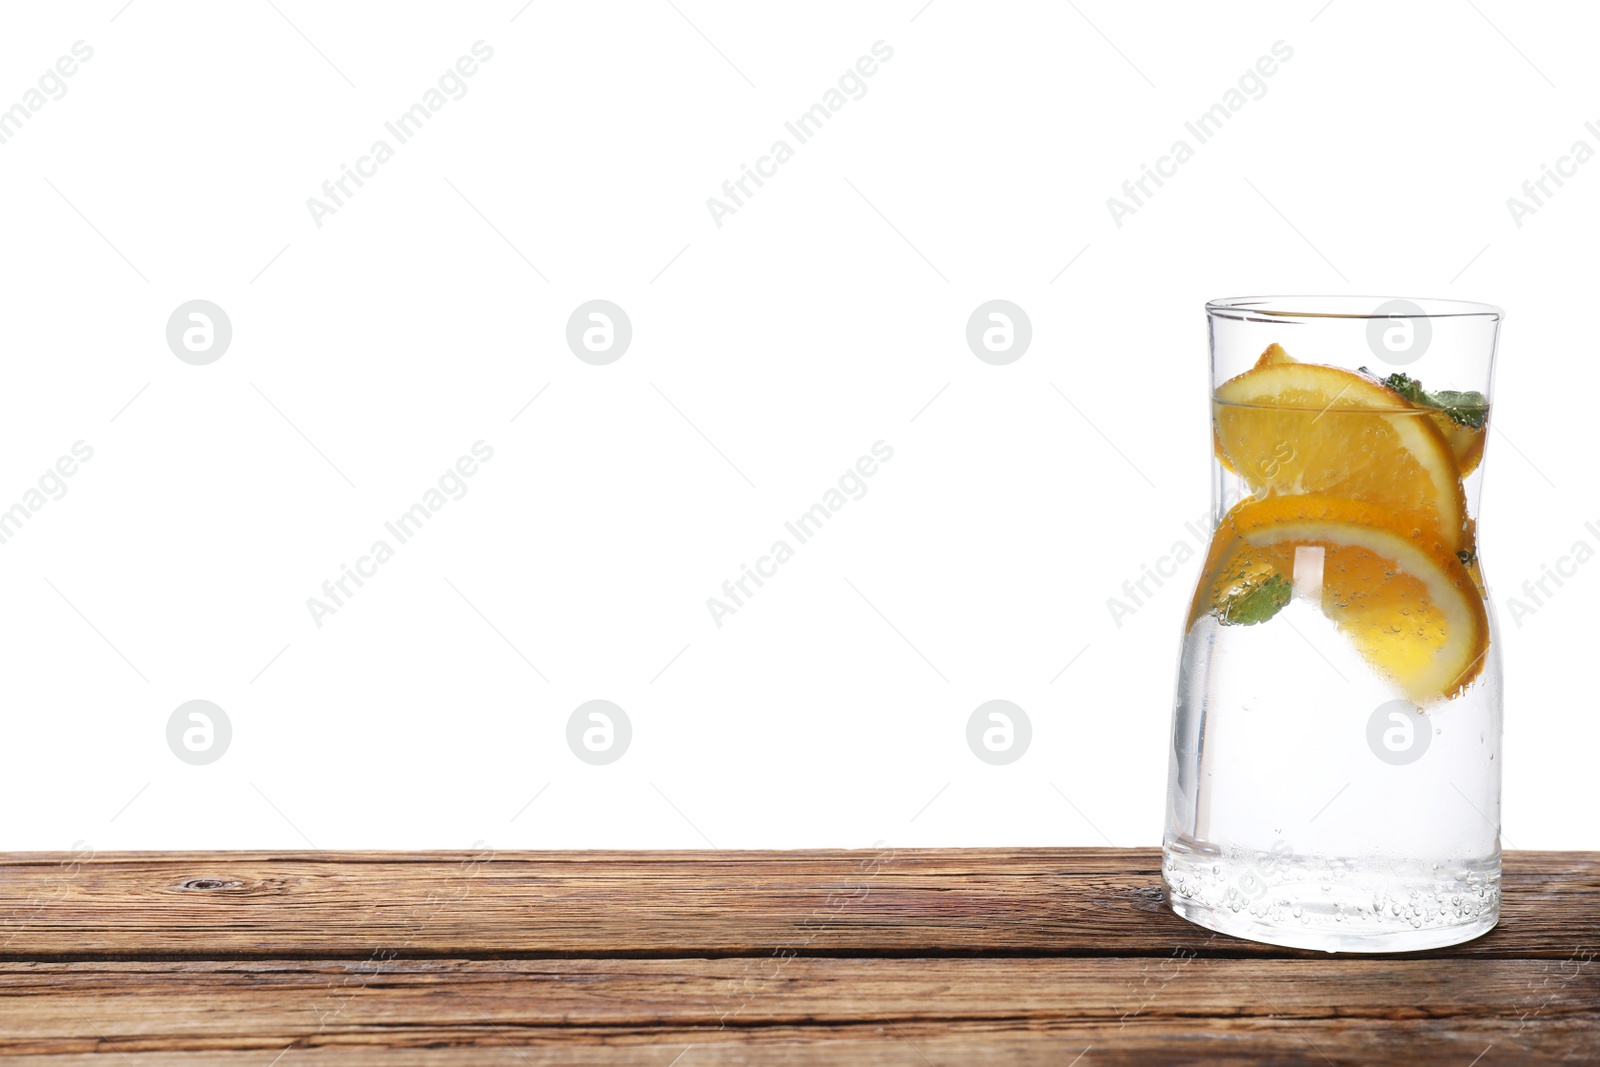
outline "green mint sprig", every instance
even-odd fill
[[[1293,590],[1292,584],[1279,573],[1274,572],[1260,582],[1234,592],[1222,600],[1217,609],[1218,621],[1224,625],[1251,625],[1267,621],[1279,612],[1291,599]]]
[[[1473,428],[1482,428],[1488,415],[1488,402],[1483,393],[1476,391],[1444,390],[1425,391],[1419,381],[1399,372],[1392,373],[1386,377],[1380,377],[1365,367],[1360,367],[1361,372],[1400,394],[1411,403],[1439,410],[1457,424]]]

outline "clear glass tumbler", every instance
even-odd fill
[[[1500,309],[1467,302],[1349,297],[1225,299],[1207,304],[1211,343],[1213,538],[1185,625],[1176,694],[1163,870],[1167,899],[1178,915],[1218,932],[1273,944],[1330,951],[1409,951],[1459,943],[1491,930],[1498,918],[1500,870],[1501,667],[1496,627],[1477,552],[1477,521]]]

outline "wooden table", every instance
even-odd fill
[[[1258,1063],[1502,1065],[1600,1062],[1600,853],[1520,853],[1506,857],[1502,925],[1488,936],[1454,949],[1405,957],[1337,957],[1280,950],[1213,935],[1174,918],[1160,900],[1157,850],[1076,849],[652,853],[125,853],[85,861],[38,853],[0,856],[0,1053],[21,1063],[112,1067],[631,1064],[683,1067],[752,1063],[913,1065]]]

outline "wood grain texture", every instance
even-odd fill
[[[996,1041],[1039,1060],[1095,1045],[1097,1064],[1127,1044],[1171,1051],[1212,1038],[1264,1040],[1294,1054],[1382,1048],[1386,1033],[1404,1033],[1465,1065],[1492,1043],[1506,1055],[1515,1053],[1576,1062],[1595,1047],[1600,978],[1543,961],[1371,960],[1286,961],[1192,958],[1166,968],[1149,959],[823,959],[798,957],[767,968],[744,960],[378,961],[348,964],[302,961],[16,964],[0,968],[0,1055],[297,1050],[342,1051],[420,1052],[444,1044],[459,1050],[540,1049],[553,1060],[575,1048],[600,1044],[631,1051],[625,1062],[658,1062],[659,1049],[693,1046],[712,1063],[718,1050],[857,1042],[870,1034],[882,1044],[974,1049]]]
[[[961,850],[770,852],[573,852],[484,854],[304,853],[106,854],[74,867],[67,856],[0,854],[0,959],[127,957],[363,956],[379,950],[406,956],[506,957],[523,956],[758,956],[783,946],[803,955],[1170,955],[1176,952],[1283,957],[1294,952],[1213,935],[1174,916],[1161,901],[1158,850],[1032,849],[1011,851]],[[1600,945],[1600,853],[1508,853],[1504,866],[1505,907],[1497,930],[1452,952],[1474,956],[1563,959],[1580,947]]]
[[[1160,904],[1157,851],[1078,850],[732,853],[304,854],[233,853],[104,855],[86,863],[40,854],[0,856],[0,1061],[19,1064],[256,1065],[652,1064],[667,1067],[737,1064],[1074,1064],[1271,1063],[1600,1064],[1600,853],[1508,854],[1502,927],[1472,944],[1406,957],[1331,957],[1239,942],[1184,924]]]

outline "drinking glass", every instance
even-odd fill
[[[1330,951],[1411,951],[1465,942],[1496,925],[1500,895],[1501,667],[1497,632],[1478,554],[1478,516],[1500,309],[1469,302],[1351,297],[1219,299],[1210,303],[1213,538],[1185,625],[1176,692],[1163,863],[1166,898],[1178,915],[1222,933],[1279,945]]]

